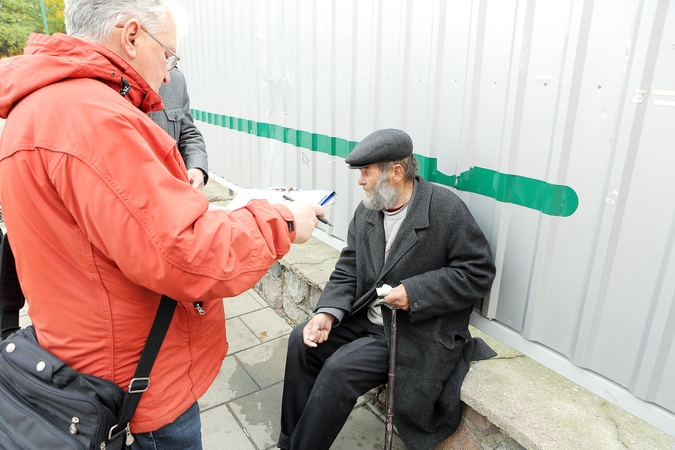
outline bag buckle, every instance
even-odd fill
[[[108,449],[115,450],[121,450],[132,445],[134,441],[134,438],[130,431],[130,424],[127,422],[126,428],[121,428],[117,423],[110,428],[107,441],[101,443],[99,449],[104,450]]]
[[[133,378],[130,382],[128,388],[128,393],[133,394],[139,393],[143,393],[149,389],[150,383],[150,377],[144,377],[142,378]]]
[[[108,435],[108,441],[112,440],[112,437],[114,432],[117,427],[118,429],[118,424],[114,424],[110,429]]]

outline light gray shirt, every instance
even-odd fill
[[[391,249],[401,225],[407,214],[409,203],[406,203],[403,207],[393,212],[383,211],[384,215],[383,223],[385,234],[385,241],[386,239],[384,257],[385,261]],[[383,322],[381,310],[381,306],[375,306],[375,303],[380,299],[376,299],[369,304],[367,314],[369,320],[373,323],[382,326]]]

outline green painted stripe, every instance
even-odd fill
[[[426,180],[496,199],[501,202],[514,204],[539,211],[547,215],[567,217],[573,214],[580,203],[576,192],[569,186],[551,184],[544,181],[522,176],[506,174],[476,166],[458,176],[445,174],[437,170],[437,159],[415,154],[420,164],[420,175]],[[192,109],[192,115],[196,120],[250,134],[279,141],[302,148],[345,159],[358,142],[294,129],[273,124],[254,121]]]

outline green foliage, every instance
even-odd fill
[[[49,32],[51,34],[58,33],[65,33],[64,12],[64,0],[44,0]]]
[[[0,5],[0,57],[17,55],[22,53],[31,32],[45,33],[45,30],[40,0],[1,0]],[[44,0],[48,29],[50,34],[57,32],[65,32],[64,15],[64,0]]]

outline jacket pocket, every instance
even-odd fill
[[[467,341],[469,337],[457,332],[452,332],[440,337],[439,340],[442,346],[449,350],[453,351],[457,349],[462,349]]]
[[[174,108],[168,108],[164,110],[167,118],[168,124],[168,129],[166,130],[174,139],[174,140],[178,141],[180,137],[181,126],[181,122],[185,115],[184,111],[179,106]]]

